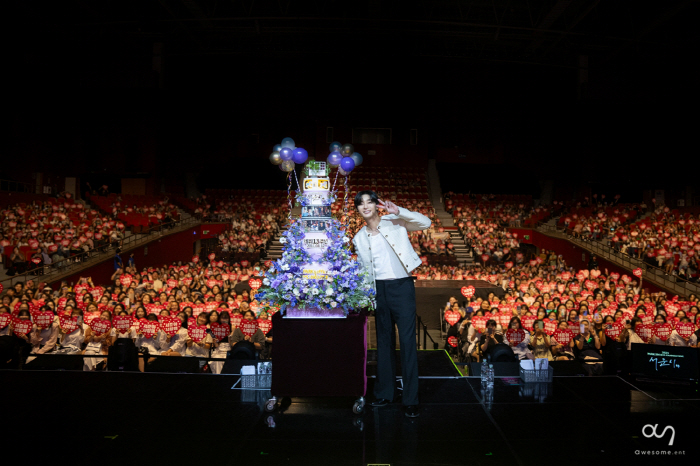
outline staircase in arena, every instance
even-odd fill
[[[279,240],[282,235],[286,230],[286,227],[282,227],[275,235],[267,251],[267,260],[276,260],[282,257],[283,250],[283,246]],[[295,206],[292,210],[292,218],[299,218],[301,215],[301,207]]]
[[[451,241],[454,245],[455,257],[461,265],[468,265],[474,261],[473,255],[470,249],[465,243],[463,238],[454,222],[453,216],[444,209],[443,199],[440,184],[439,176],[434,159],[430,159],[428,170],[428,183],[430,199],[437,216],[445,230],[450,236]]]

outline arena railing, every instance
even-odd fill
[[[153,226],[139,234],[133,234],[121,240],[107,243],[89,250],[49,264],[35,264],[28,260],[28,269],[21,274],[17,274],[0,281],[6,290],[18,282],[25,282],[30,279],[39,278],[48,284],[55,282],[112,257],[105,254],[109,251],[116,251],[115,244],[121,248],[121,253],[125,253],[132,249],[152,241],[162,236],[165,229],[168,235],[180,232],[200,222],[192,216],[187,219],[165,223]],[[161,232],[161,236],[153,237],[151,233]]]
[[[575,244],[580,247],[587,250],[596,256],[610,261],[628,269],[631,271],[638,267],[647,273],[643,274],[643,279],[649,281],[678,295],[686,296],[700,293],[700,284],[692,282],[679,276],[667,276],[662,268],[644,261],[643,259],[635,258],[609,247],[599,240],[577,238],[567,234],[565,230],[549,224],[541,223],[535,228],[544,233],[553,234]]]
[[[427,349],[427,338],[432,342],[432,349],[438,349],[438,343],[435,342],[432,337],[428,332],[428,328],[422,321],[421,316],[416,316],[416,333],[417,343],[420,349]],[[423,341],[421,345],[421,330],[423,333]]]

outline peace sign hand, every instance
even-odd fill
[[[386,202],[380,199],[379,198],[379,203],[377,206],[379,209],[383,209],[387,211],[387,213],[392,214],[398,214],[399,210],[398,206],[390,201],[386,201]]]

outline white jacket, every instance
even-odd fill
[[[378,226],[379,231],[396,254],[408,274],[421,265],[421,261],[411,245],[407,232],[425,230],[431,226],[431,220],[422,214],[399,207],[398,215],[390,214],[382,217]],[[353,242],[361,268],[369,273],[369,279],[375,289],[375,274],[372,262],[372,255],[370,238],[371,234],[367,230],[365,225],[353,238]]]

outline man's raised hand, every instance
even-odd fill
[[[392,214],[398,214],[399,210],[398,206],[390,201],[386,201],[386,202],[380,199],[379,200],[379,204],[376,206],[380,209],[383,209],[387,211],[387,213]]]

